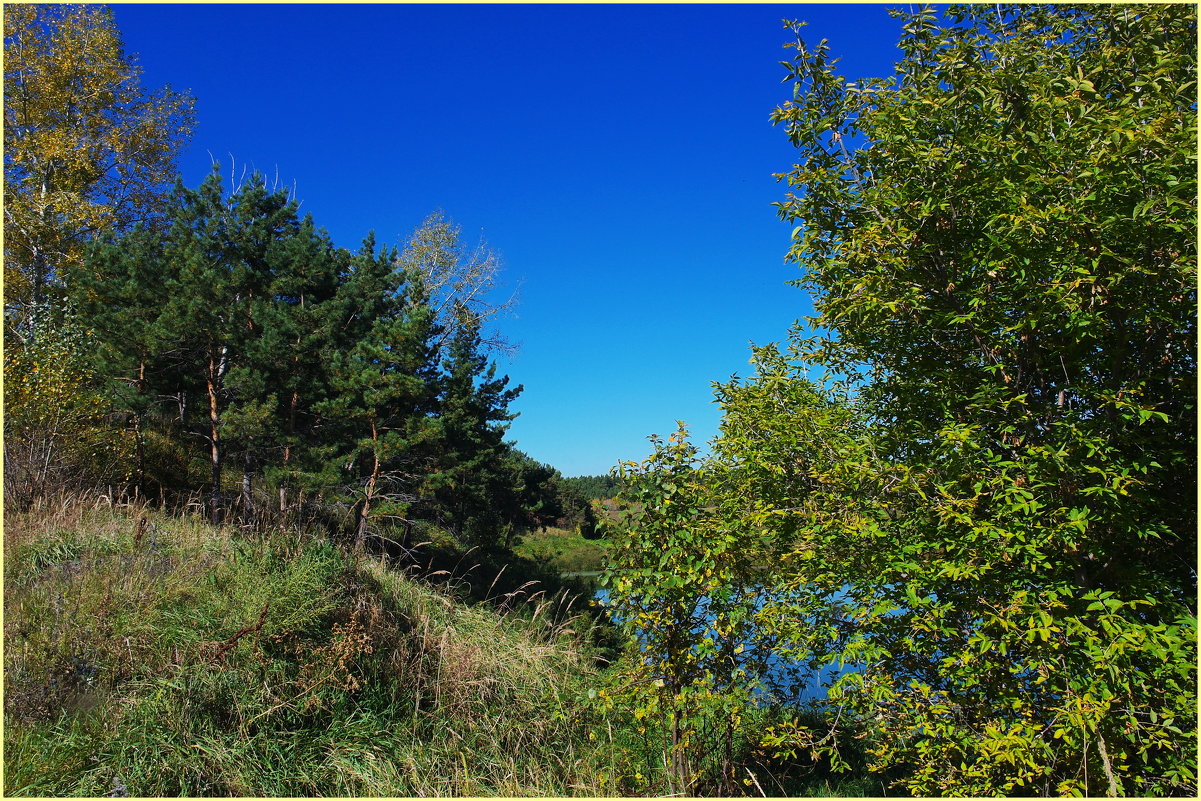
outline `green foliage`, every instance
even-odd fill
[[[179,410],[171,425],[183,435],[207,444],[210,472],[211,515],[217,520],[223,512],[222,475],[231,450],[241,455],[244,483],[278,437],[282,386],[287,387],[291,337],[278,310],[288,305],[287,289],[296,289],[295,272],[313,269],[309,251],[323,244],[309,225],[301,226],[295,204],[282,192],[268,192],[261,176],[255,176],[227,198],[216,170],[197,190],[178,186],[165,213],[169,224],[166,234],[140,227],[122,237],[108,237],[92,250],[84,267],[72,274],[72,295],[84,319],[97,335],[96,365],[115,387],[118,409],[129,417],[136,438],[141,442],[155,403],[173,397]],[[135,472],[140,480],[146,468],[140,459]],[[329,284],[327,275],[311,279]]]
[[[541,563],[558,572],[574,573],[600,571],[606,564],[610,548],[609,542],[604,539],[590,539],[575,531],[552,527],[540,530],[533,530],[522,535],[513,548],[514,553]]]
[[[71,314],[45,309],[40,324],[25,339],[9,336],[4,351],[4,483],[6,503],[24,505],[62,490],[122,480],[121,464],[127,455],[125,444],[105,419],[109,401],[98,389],[88,361],[88,333]]]
[[[433,416],[437,388],[431,340],[435,333],[432,310],[424,303],[420,278],[393,268],[394,254],[375,254],[369,239],[354,261],[353,270],[344,288],[349,295],[366,294],[376,308],[354,306],[350,316],[361,316],[362,323],[350,329],[355,335],[346,338],[341,349],[330,349],[329,397],[316,405],[314,410],[344,434],[341,442],[331,442],[331,462],[341,466],[344,487],[350,487],[358,505],[355,541],[360,548],[366,542],[373,509],[383,502],[399,504],[398,512],[414,499],[430,458],[430,444],[440,437],[441,430]],[[354,285],[366,281],[365,289]]]
[[[876,725],[875,766],[904,768],[903,787],[921,794],[1061,793],[1174,794],[1194,792],[1196,743],[1195,498],[1196,331],[1195,10],[1188,6],[961,8],[940,19],[926,8],[904,17],[903,60],[892,78],[850,83],[835,75],[824,43],[812,49],[798,38],[789,71],[796,94],[774,114],[800,152],[780,215],[799,222],[791,255],[816,299],[822,335],[797,334],[786,358],[762,360],[754,391],[730,388],[726,411],[750,437],[726,450],[750,469],[751,493],[769,500],[768,528],[793,541],[783,582],[811,600],[844,585],[844,610],[793,628],[797,648],[861,664],[830,695]],[[789,396],[807,364],[847,378],[855,399],[854,437],[838,418],[813,418]],[[801,436],[792,453],[764,431]],[[763,392],[781,399],[775,407],[756,400]]]
[[[508,388],[508,376],[496,376],[496,368],[484,353],[479,322],[468,309],[462,308],[453,314],[459,322],[443,353],[439,405],[441,432],[440,449],[436,472],[430,480],[441,518],[461,543],[482,545],[502,542],[514,528],[513,508],[522,488],[523,464],[509,460],[510,447],[502,440],[509,423],[516,415],[508,411],[508,405],[521,393],[522,387]]]
[[[954,6],[941,18],[926,8],[905,16],[901,61],[893,77],[850,83],[834,74],[825,42],[812,49],[798,38],[788,70],[796,92],[774,115],[800,153],[780,215],[798,223],[791,252],[819,313],[786,346],[755,349],[753,378],[717,386],[725,418],[711,458],[701,461],[681,433],[628,473],[611,574],[613,611],[640,645],[612,698],[633,718],[656,720],[671,792],[701,787],[692,770],[721,749],[689,753],[690,733],[747,714],[746,678],[737,659],[704,660],[744,644],[796,666],[847,666],[829,692],[824,722],[784,714],[761,725],[757,742],[780,759],[809,758],[847,769],[854,738],[863,738],[868,767],[921,795],[1066,794],[1189,795],[1196,791],[1196,337],[1195,8],[1159,7]]]
[[[596,476],[585,476],[567,477],[563,479],[564,484],[573,489],[587,500],[601,500],[616,497],[620,484],[619,479],[613,475],[600,475]]]
[[[278,492],[278,513],[288,515],[304,495],[327,510],[326,517],[361,547],[381,519],[400,520],[411,526],[417,516],[445,522],[464,543],[507,543],[515,533],[562,517],[555,470],[515,456],[502,436],[512,416],[507,407],[519,393],[489,360],[476,313],[464,305],[443,314],[433,306],[425,281],[435,252],[426,246],[419,264],[366,240],[356,255],[337,249],[285,193],[269,191],[258,174],[227,195],[216,171],[196,190],[178,186],[165,213],[170,226],[165,234],[143,228],[105,239],[92,249],[84,267],[71,273],[71,295],[96,339],[89,370],[106,389],[135,446],[129,477],[138,494],[177,500],[200,488],[199,472],[206,469],[209,516],[219,521],[230,506],[226,476],[231,464],[240,469],[239,518],[248,523],[268,515],[253,485],[263,481]],[[459,259],[454,229],[438,240],[448,261]],[[465,291],[461,274],[442,291]]]
[[[26,7],[5,9],[5,328],[17,345],[6,354],[10,500],[27,503],[58,490],[113,482],[121,493],[184,505],[203,491],[214,523],[235,511],[244,525],[272,517],[320,516],[362,545],[381,518],[413,522],[411,512],[446,521],[465,542],[494,543],[548,519],[553,480],[512,459],[503,435],[517,393],[487,357],[503,340],[483,326],[513,302],[494,302],[501,259],[485,246],[466,248],[459,227],[438,212],[421,224],[402,252],[377,250],[372,236],[356,256],[336,247],[286,192],[270,190],[258,173],[226,192],[217,169],[198,188],[170,187],[179,145],[190,135],[192,100],[167,89],[147,95],[138,85],[139,69],[124,55],[111,12],[101,7]],[[61,331],[73,313],[81,325]]]
[[[666,443],[652,436],[655,452],[642,463],[623,463],[621,500],[628,511],[613,533],[609,569],[601,580],[611,592],[606,606],[636,644],[613,683],[620,688],[601,696],[603,704],[617,704],[631,712],[640,731],[657,739],[666,771],[666,792],[689,794],[717,791],[727,795],[742,787],[745,777],[737,772],[753,692],[765,671],[765,655],[753,618],[763,599],[755,532],[735,523],[732,509],[740,500],[712,491],[721,478],[702,465],[682,426]]]

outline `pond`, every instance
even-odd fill
[[[774,688],[770,695],[774,698],[790,705],[799,705],[824,700],[827,696],[829,686],[842,675],[860,669],[855,665],[826,665],[815,671],[779,656],[774,654],[768,659],[767,674],[763,677],[765,685]],[[609,591],[602,587],[595,592],[594,597],[604,605],[608,601]],[[768,695],[768,690],[760,690],[761,694]],[[794,689],[786,689],[791,685]]]

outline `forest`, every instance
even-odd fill
[[[105,6],[5,5],[4,388],[5,794],[38,796],[1029,795],[1197,795],[1196,454],[1196,7],[1164,5],[952,5],[896,12],[902,58],[891,75],[850,81],[802,22],[785,22],[787,98],[767,113],[796,156],[779,174],[778,218],[794,227],[787,256],[816,312],[752,353],[753,373],[713,384],[722,424],[714,441],[694,444],[685,422],[607,476],[565,477],[504,439],[521,386],[498,371],[497,254],[469,243],[446,213],[432,212],[403,243],[339,248],[289,191],[255,173],[184,185],[176,167],[197,120],[193,97],[144,87]]]
[[[56,391],[38,367],[72,354],[70,338],[88,341],[87,362],[68,366],[74,379],[109,386],[106,413],[124,430],[95,432],[98,450],[79,454],[92,464],[72,464],[70,455],[54,453],[72,439],[64,427],[53,427],[61,442],[16,443],[14,451],[27,457],[9,490],[18,499],[43,493],[54,469],[80,481],[124,483],[123,491],[155,502],[197,495],[211,523],[220,524],[228,513],[249,524],[269,501],[276,516],[318,507],[326,516],[340,511],[351,540],[361,548],[378,518],[411,526],[418,520],[437,521],[464,544],[492,544],[562,517],[563,493],[556,471],[507,446],[503,439],[509,404],[521,390],[495,371],[483,347],[481,314],[470,306],[472,271],[486,265],[464,261],[455,225],[436,215],[428,219],[401,253],[377,249],[370,235],[356,254],[337,249],[283,193],[268,191],[260,174],[226,196],[218,171],[197,190],[177,187],[167,199],[159,226],[140,225],[120,237],[108,235],[92,245],[77,269],[63,277],[73,290],[67,314],[53,307],[29,309],[25,327],[33,344],[14,367],[31,379],[21,390],[36,395]],[[82,437],[68,447],[87,448]],[[225,475],[236,474],[232,491]]]

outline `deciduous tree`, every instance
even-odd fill
[[[744,518],[745,495],[733,493],[719,463],[700,458],[682,423],[666,442],[653,436],[654,453],[646,460],[621,464],[623,517],[609,525],[614,546],[604,580],[610,590],[607,605],[635,643],[618,668],[613,684],[601,697],[602,708],[614,704],[626,709],[665,769],[666,787],[649,789],[683,795],[731,795],[745,787],[736,772],[746,734],[744,719],[756,689],[764,687],[768,653],[754,614],[769,596],[764,582],[760,532]]]
[[[439,346],[445,345],[461,327],[477,327],[483,346],[490,348],[506,349],[510,346],[498,332],[490,328],[493,318],[505,313],[515,303],[515,295],[500,301],[494,296],[500,287],[501,258],[481,240],[474,248],[463,241],[462,228],[439,211],[429,215],[415,231],[401,252],[398,261],[402,268],[420,275],[426,288],[429,305],[434,309],[441,333],[438,338]]]
[[[65,267],[81,263],[84,243],[102,230],[124,230],[160,216],[176,170],[176,158],[194,126],[192,99],[169,88],[147,93],[140,85],[140,69],[125,53],[110,9],[91,5],[13,4],[4,8],[5,45],[4,203],[5,303],[8,315],[21,331],[50,288],[59,285]]]
[[[857,446],[841,439],[840,468],[812,472],[766,440],[742,453],[780,472],[775,529],[795,537],[794,587],[846,585],[852,612],[840,627],[809,625],[810,642],[831,630],[863,670],[847,675],[832,695],[876,724],[876,765],[904,769],[906,789],[922,794],[1063,793],[1154,794],[1195,792],[1196,661],[1196,9],[1185,5],[1140,6],[953,6],[940,16],[928,8],[906,14],[896,75],[853,83],[835,74],[826,43],[811,47],[798,36],[788,68],[795,96],[773,114],[799,151],[780,214],[798,224],[791,253],[816,301],[818,334],[798,337],[790,358],[840,374],[854,386],[865,431]],[[767,420],[787,418],[787,405],[761,409]],[[760,382],[792,381],[778,364]]]

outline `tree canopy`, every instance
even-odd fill
[[[807,44],[797,23],[787,74],[794,96],[771,115],[798,149],[779,214],[796,225],[791,253],[818,313],[791,333],[788,344],[756,350],[756,376],[717,388],[725,419],[706,473],[709,496],[688,501],[708,540],[737,524],[758,534],[745,548],[783,602],[762,604],[756,624],[777,655],[847,667],[829,693],[831,732],[782,723],[762,739],[773,749],[836,754],[850,722],[868,729],[872,764],[918,795],[1195,793],[1196,715],[1196,12],[1192,6],[964,6],[902,13],[901,60],[892,76],[852,82],[836,73],[827,43]],[[656,556],[642,535],[680,515],[666,488],[647,494],[644,479],[626,492],[633,509],[623,565]],[[686,634],[662,656],[670,666],[673,649],[702,647]],[[657,604],[641,590],[622,609]],[[691,714],[679,693],[673,708],[676,716]],[[680,445],[659,447],[660,462]],[[674,616],[657,606],[640,614]]]
[[[269,190],[259,174],[227,193],[218,170],[194,190],[178,185],[164,207],[165,226],[107,234],[90,249],[81,267],[70,271],[67,297],[80,325],[92,335],[88,373],[129,442],[128,480],[136,494],[175,500],[203,489],[209,516],[218,522],[233,512],[244,522],[315,506],[360,547],[400,525],[405,537],[417,519],[444,525],[464,543],[491,545],[509,542],[514,534],[558,517],[557,471],[531,469],[504,439],[510,404],[522,390],[497,373],[480,338],[479,321],[468,308],[440,314],[412,254],[379,248],[370,235],[355,254],[336,247],[284,192]],[[452,225],[440,259],[453,260],[461,251]]]
[[[177,154],[190,137],[194,122],[192,99],[167,87],[150,93],[140,86],[140,69],[125,53],[111,11],[104,6],[16,4],[4,8],[5,102],[4,149],[5,304],[10,318],[20,308],[23,321],[44,298],[46,288],[58,285],[65,267],[80,264],[86,242],[103,230],[125,230],[161,215],[164,199],[175,178]]]

